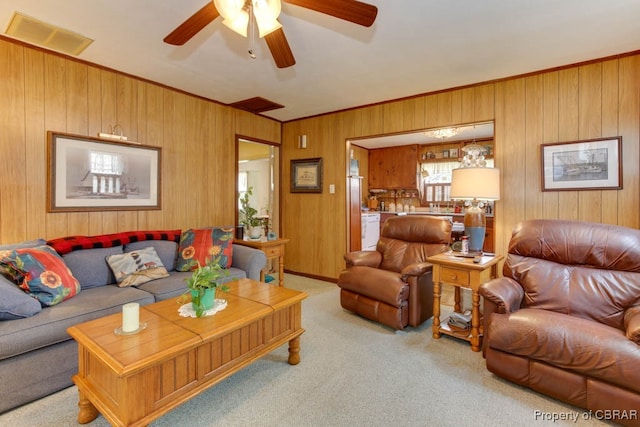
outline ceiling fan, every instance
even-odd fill
[[[280,0],[212,0],[185,21],[163,39],[166,43],[174,45],[183,45],[210,23],[222,15],[224,19],[223,23],[246,37],[247,23],[246,19],[256,19],[261,34],[264,30],[260,26],[261,13],[259,8],[269,7],[273,26],[267,30],[263,36],[278,68],[286,68],[295,64],[295,59],[289,45],[282,27],[277,20],[280,9]],[[355,0],[281,0],[287,3],[322,13],[366,27],[370,27],[375,21],[378,9],[372,5]],[[234,28],[234,20],[239,17],[245,29]]]

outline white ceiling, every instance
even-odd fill
[[[460,132],[456,136],[443,139],[430,136],[425,131],[396,134],[356,139],[349,140],[354,145],[369,149],[416,144],[421,145],[427,144],[444,143],[489,138],[494,136],[494,129],[493,122],[484,122],[469,125],[455,126]]]
[[[292,68],[276,69],[264,41],[259,39],[254,49],[259,57],[253,61],[247,54],[248,41],[222,25],[219,17],[182,47],[166,45],[161,39],[205,4],[205,0],[4,0],[0,4],[0,30],[5,30],[15,10],[40,20],[81,34],[95,40],[78,58],[118,70],[227,104],[258,96],[286,106],[262,114],[283,121],[454,87],[507,77],[640,49],[640,0],[365,0],[379,8],[377,20],[372,27],[366,28],[283,2],[280,20],[297,62]]]

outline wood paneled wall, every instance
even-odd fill
[[[495,163],[501,169],[502,197],[496,204],[496,251],[505,254],[512,229],[520,221],[531,218],[551,218],[572,219],[616,224],[637,228],[640,224],[639,166],[640,162],[640,55],[632,55],[524,77],[520,77],[332,114],[289,122],[283,124],[283,176],[288,176],[290,159],[320,157],[324,159],[324,190],[322,194],[306,194],[292,193],[285,186],[282,193],[283,234],[292,240],[287,249],[286,266],[287,270],[328,278],[337,278],[344,265],[343,256],[347,243],[346,182],[348,154],[345,148],[347,139],[487,120],[495,120]],[[540,144],[570,141],[619,135],[623,137],[623,190],[541,192]],[[308,150],[297,149],[297,137],[302,134],[308,135]],[[336,194],[329,194],[328,185],[336,184]]]
[[[52,238],[76,234],[90,235],[130,230],[163,229],[182,229],[201,226],[233,224],[235,220],[235,133],[277,143],[281,140],[281,123],[119,73],[33,48],[0,38],[0,190],[0,243],[9,243],[41,237]],[[100,132],[107,132],[117,124],[121,126],[124,134],[131,140],[162,148],[162,210],[77,213],[46,213],[46,134],[47,130],[95,136]]]

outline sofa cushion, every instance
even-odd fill
[[[522,309],[510,314],[492,313],[489,325],[490,347],[497,350],[537,360],[564,369],[568,369],[592,377],[640,392],[640,370],[636,369],[640,361],[640,347],[626,337],[623,331],[594,321],[546,310],[532,309]]]
[[[16,249],[12,251],[3,253],[4,256],[0,257],[0,262],[5,270],[20,287],[31,295],[38,299],[43,306],[52,306],[70,298],[80,292],[80,284],[54,249],[45,245],[40,247]]]
[[[203,265],[212,262],[219,265],[224,268],[229,268],[232,263],[232,247],[234,227],[210,227],[201,229],[190,229],[185,231],[181,234],[176,270],[181,271],[190,271],[196,269],[198,264]]]
[[[172,298],[178,298],[187,291],[187,286],[184,280],[192,276],[192,272],[183,272],[173,271],[169,277],[148,282],[138,286],[139,289],[154,295],[156,301],[161,301]],[[222,279],[223,283],[244,278],[246,278],[246,271],[232,267],[227,270],[229,274]]]
[[[176,264],[178,245],[177,241],[167,240],[145,240],[141,241],[128,243],[124,245],[124,252],[129,252],[142,249],[149,247],[153,247],[167,271],[172,271],[176,269]]]
[[[38,315],[27,318],[3,322],[0,322],[0,360],[11,357],[71,339],[66,330],[71,326],[108,315],[121,312],[123,303],[137,302],[143,306],[154,302],[153,296],[134,287],[122,288],[115,286],[102,286],[82,291],[73,298],[52,307],[45,307]],[[32,367],[36,369],[44,369],[47,367]]]
[[[82,289],[86,289],[117,283],[110,268],[106,261],[107,256],[117,254],[121,254],[123,250],[123,245],[111,247],[80,250],[74,251],[63,255],[62,257],[74,276],[80,282]]]
[[[28,295],[15,284],[4,277],[0,275],[0,320],[11,320],[33,316],[41,311],[42,307],[38,300]]]
[[[121,254],[110,255],[106,259],[115,277],[119,287],[124,287],[143,284],[152,280],[168,277],[169,275],[153,247],[149,247]]]

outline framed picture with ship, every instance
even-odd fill
[[[621,160],[622,136],[612,137],[569,142],[546,144],[541,144],[542,186],[542,191],[577,190],[591,190],[622,189],[622,164]]]
[[[160,209],[160,174],[161,148],[133,143],[115,142],[102,139],[49,131],[47,135],[48,143],[47,207],[49,212],[128,210]]]

